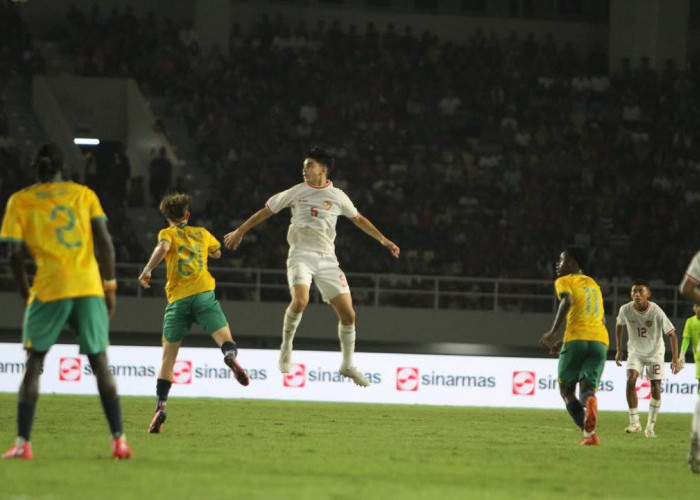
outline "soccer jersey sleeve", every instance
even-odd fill
[[[88,208],[90,215],[90,219],[102,218],[106,218],[106,215],[98,197],[94,191],[86,187],[87,194]]]
[[[616,322],[617,325],[623,326],[626,324],[623,310],[625,306],[626,305],[624,305],[620,307],[617,317]]]
[[[20,215],[21,211],[16,206],[16,199],[14,195],[8,200],[0,231],[0,240],[7,241],[23,241],[23,233]]]
[[[666,335],[670,334],[670,333],[675,331],[675,328],[663,310],[658,306],[659,317],[662,329],[662,332]]]
[[[219,250],[221,246],[220,242],[208,231],[206,231],[207,239],[207,253],[211,254]]]
[[[295,186],[284,191],[278,193],[272,196],[267,200],[266,205],[273,213],[277,213],[283,209],[289,207],[293,204],[295,197],[294,195],[296,186]]]
[[[341,208],[341,212],[344,216],[352,219],[357,217],[359,214],[359,212],[349,197],[341,190],[339,190],[339,199]]]
[[[561,299],[564,295],[568,294],[572,294],[572,290],[571,285],[566,275],[558,278],[555,282],[555,291],[558,298]]]
[[[159,242],[164,240],[169,242],[172,246],[172,236],[168,230],[168,228],[166,228],[159,231],[157,241]]]

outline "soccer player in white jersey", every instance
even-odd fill
[[[680,291],[683,296],[695,304],[700,304],[700,252],[697,252],[692,258],[679,286]],[[692,427],[690,449],[688,460],[689,467],[693,473],[700,473],[700,399],[697,400],[695,407],[692,422]]]
[[[334,160],[330,153],[321,147],[313,146],[305,156],[302,173],[304,181],[269,198],[265,206],[250,217],[238,228],[224,236],[225,247],[235,250],[240,244],[244,234],[284,208],[291,208],[291,220],[287,234],[289,249],[287,264],[287,277],[291,295],[291,301],[284,314],[279,363],[281,373],[289,373],[291,369],[291,358],[294,336],[309,300],[310,285],[313,280],[321,293],[323,300],[332,306],[339,318],[338,331],[343,359],[339,371],[341,375],[351,378],[357,385],[364,387],[370,385],[369,380],[352,364],[356,334],[355,327],[355,315],[349,286],[335,254],[336,221],[339,215],[347,217],[359,228],[389,250],[394,257],[398,259],[400,248],[385,236],[365,217],[361,215],[348,196],[341,190],[333,186],[328,176]]]
[[[639,376],[645,372],[651,386],[651,396],[647,422],[644,433],[646,437],[656,437],[654,427],[661,405],[661,382],[665,377],[664,363],[665,347],[664,335],[669,338],[672,350],[671,370],[674,374],[681,370],[681,363],[678,357],[678,344],[674,327],[662,309],[656,304],[650,301],[651,291],[648,282],[637,280],[632,285],[630,294],[632,301],[621,306],[617,317],[616,328],[616,340],[617,350],[615,359],[617,366],[622,366],[623,351],[622,346],[623,331],[626,327],[628,338],[627,379],[626,394],[629,410],[629,425],[624,429],[628,433],[641,432],[636,385]]]

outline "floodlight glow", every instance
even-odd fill
[[[74,144],[77,145],[86,145],[95,146],[100,144],[100,140],[96,138],[74,138]]]

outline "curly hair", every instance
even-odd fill
[[[581,247],[577,246],[567,246],[565,250],[568,255],[574,259],[577,263],[580,269],[583,270],[587,267],[587,253],[585,249]]]
[[[186,213],[189,209],[191,204],[191,197],[189,194],[181,193],[171,193],[164,196],[159,206],[160,212],[170,221],[178,221],[184,218]]]

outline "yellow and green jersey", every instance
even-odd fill
[[[700,348],[700,320],[697,316],[693,315],[686,320],[683,332],[683,341],[680,353],[681,354],[682,359],[688,346],[688,342],[692,344],[692,348],[694,359],[697,364],[700,359],[700,354],[697,349]]]
[[[36,297],[43,302],[86,296],[104,296],[102,282],[93,244],[92,219],[106,217],[97,195],[86,186],[68,181],[37,184],[14,193],[8,201],[0,232],[0,241],[24,242],[36,265],[36,273],[30,292],[30,302]]]
[[[207,266],[208,255],[220,249],[220,242],[204,228],[182,224],[162,229],[158,235],[158,241],[168,241],[171,247],[165,256],[167,270],[166,295],[169,303],[198,293],[210,291],[215,289],[215,281],[209,272]]]
[[[569,274],[558,278],[555,282],[555,289],[559,300],[566,294],[571,295],[573,302],[567,314],[567,324],[563,339],[564,343],[574,340],[600,341],[609,346],[609,335],[604,323],[604,311],[602,294],[599,286],[591,277],[581,274]]]

